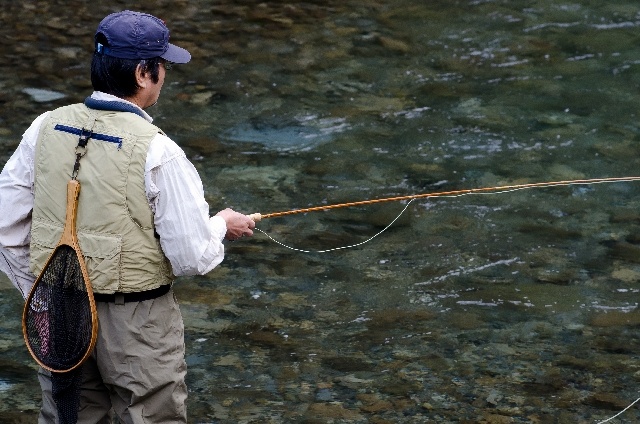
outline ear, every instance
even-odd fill
[[[146,88],[147,85],[149,81],[149,76],[145,73],[141,64],[138,64],[136,67],[135,74],[136,80],[138,87],[142,88]]]

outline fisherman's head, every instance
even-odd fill
[[[164,80],[164,73],[172,63],[186,63],[190,61],[191,56],[188,51],[169,42],[169,30],[162,20],[148,14],[126,10],[108,15],[100,23],[94,36],[95,48],[91,68],[91,78],[93,89],[111,94],[121,98],[130,98],[135,96],[141,88],[140,81],[140,75],[149,79],[152,84],[159,84],[158,94]]]

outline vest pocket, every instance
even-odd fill
[[[121,237],[116,235],[101,233],[90,233],[78,231],[78,242],[84,258],[87,270],[93,289],[99,292],[113,292],[118,290],[120,277],[120,256],[122,245]],[[37,275],[41,270],[49,256],[58,243],[62,234],[63,227],[54,223],[34,221],[32,225],[31,256],[32,271]]]
[[[63,228],[62,226],[40,222],[33,220],[32,225],[30,247],[30,269],[37,277],[41,272],[49,257],[58,243],[62,234]]]

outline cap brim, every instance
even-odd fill
[[[191,58],[191,54],[185,49],[172,44],[168,44],[168,47],[165,53],[160,56],[162,58],[170,62],[177,63],[181,64],[189,62]]]

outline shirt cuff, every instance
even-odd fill
[[[25,301],[28,296],[34,283],[36,278],[17,258],[6,249],[0,247],[0,271],[5,273],[11,282],[21,293]]]
[[[198,264],[198,274],[203,275],[209,272],[221,263],[224,258],[224,246],[222,242],[227,232],[226,223],[222,217],[214,216],[209,219],[211,233],[211,237],[209,243]]]
[[[218,240],[222,241],[226,235],[227,231],[226,221],[222,217],[218,216],[213,216],[209,219],[212,234],[218,237]]]

